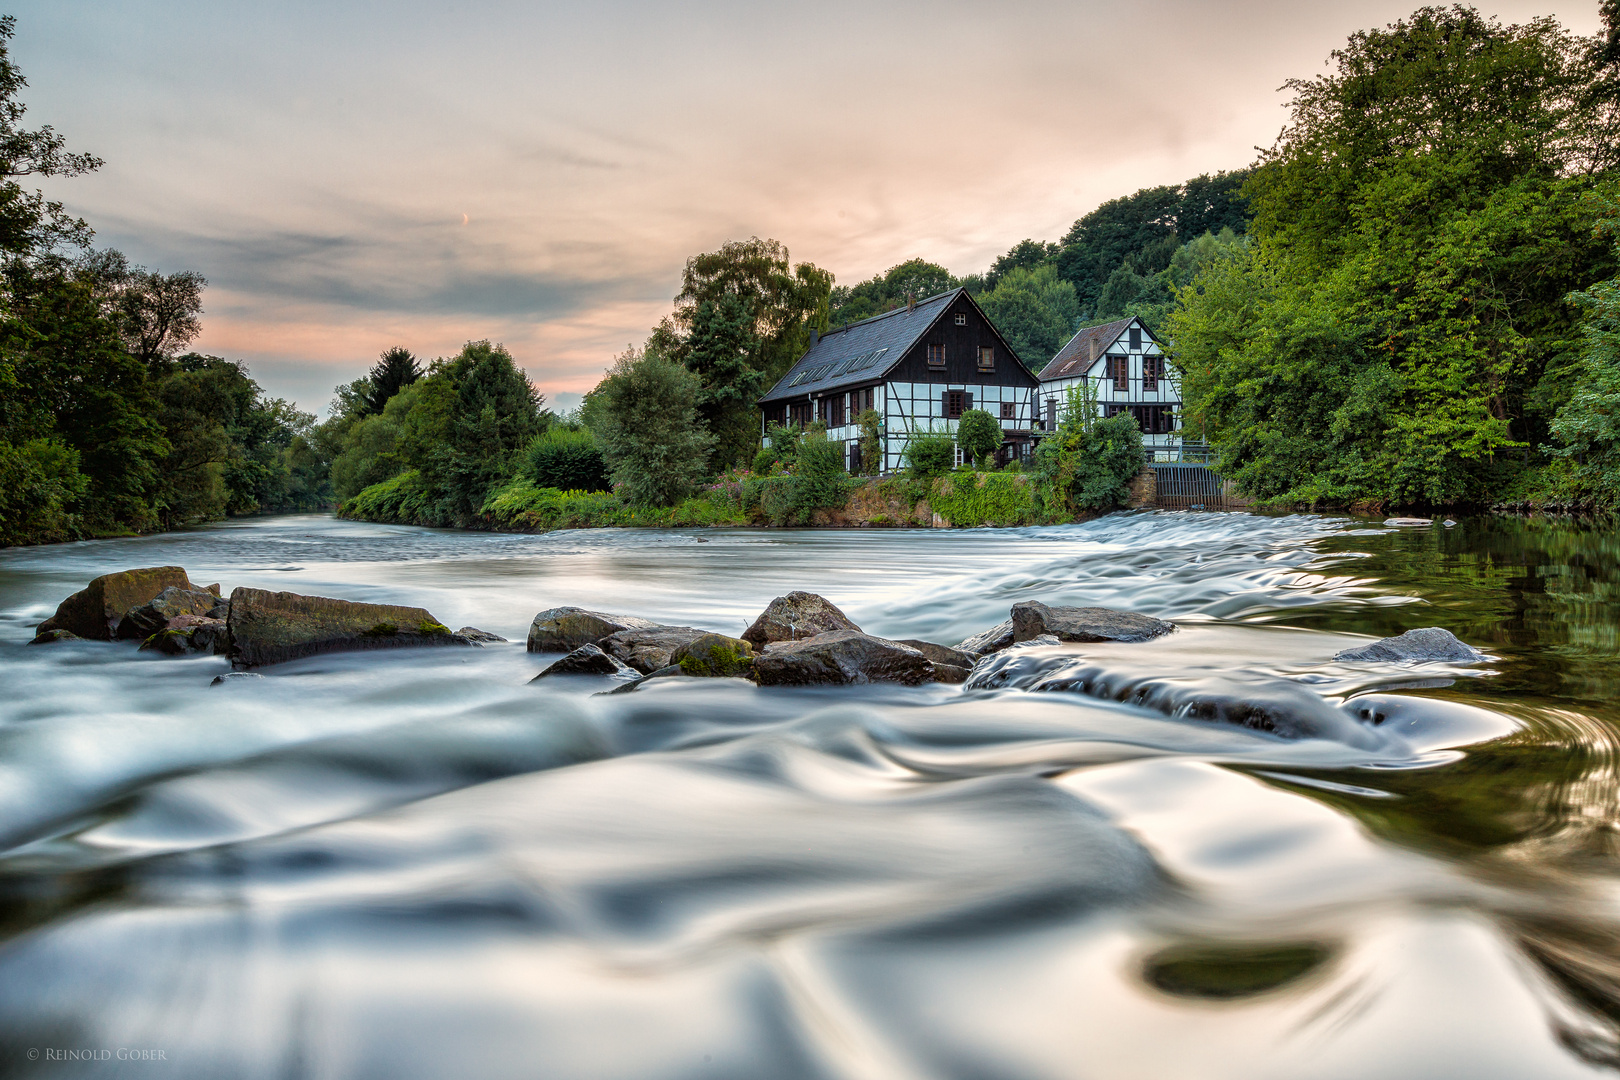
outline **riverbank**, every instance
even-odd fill
[[[537,533],[563,529],[617,527],[817,527],[836,528],[1024,526],[1074,523],[1096,517],[1097,513],[1052,513],[1045,508],[1030,474],[963,470],[925,481],[908,477],[852,478],[839,498],[807,493],[791,475],[746,476],[706,486],[697,494],[671,507],[633,507],[611,492],[560,491],[520,479],[497,490],[485,502],[478,517],[464,527],[502,532]],[[410,473],[367,489],[339,509],[340,518],[408,526],[430,524],[414,492]]]

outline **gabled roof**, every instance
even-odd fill
[[[798,398],[882,380],[949,309],[959,296],[966,296],[977,311],[977,306],[963,288],[958,288],[917,301],[913,309],[901,308],[829,331],[804,354],[774,387],[759,399],[759,404]],[[1023,366],[988,318],[984,318],[1012,358]]]
[[[1094,357],[1101,357],[1125,332],[1134,323],[1140,324],[1135,317],[1126,318],[1080,329],[1058,352],[1039,374],[1042,381],[1078,376],[1090,367]],[[1142,325],[1143,332],[1157,344],[1157,338]]]

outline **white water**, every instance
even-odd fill
[[[1589,1076],[1613,1043],[1612,1025],[1530,958],[1581,944],[1547,918],[1603,926],[1617,894],[1592,881],[1492,878],[1442,853],[1393,841],[1376,827],[1391,775],[1461,768],[1470,746],[1521,731],[1522,722],[1488,698],[1493,668],[1408,670],[1333,664],[1332,654],[1366,637],[1282,625],[1299,612],[1345,616],[1412,602],[1318,549],[1350,523],[1315,517],[1138,513],[1053,530],[600,532],[511,536],[372,526],[312,517],[262,519],[176,535],[0,552],[0,1076],[1010,1078]],[[528,681],[550,658],[525,653],[524,632],[536,610],[570,603],[736,633],[773,597],[798,587],[827,595],[871,633],[953,642],[998,622],[1020,598],[1126,608],[1177,620],[1179,632],[1147,645],[1064,647],[1117,682],[1160,688],[1124,704],[1076,693],[882,687],[795,691],[683,679],[608,698],[594,679]],[[223,660],[150,658],[127,644],[23,645],[60,599],[100,572],[179,563],[196,580],[410,604],[513,639],[485,649],[332,655],[266,669],[266,678],[211,687]],[[1329,710],[1356,694],[1392,719],[1305,739],[1174,717],[1164,702],[1191,686],[1248,697],[1297,693]],[[30,1060],[28,1050],[162,1050],[163,1062]]]

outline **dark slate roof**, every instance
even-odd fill
[[[759,399],[759,404],[796,398],[882,379],[964,290],[956,289],[917,301],[913,310],[901,308],[832,330],[821,337],[769,392]]]
[[[1059,351],[1039,374],[1042,381],[1076,376],[1084,372],[1092,362],[1092,348],[1094,343],[1096,356],[1101,357],[1114,342],[1122,335],[1132,322],[1132,317],[1080,329]]]

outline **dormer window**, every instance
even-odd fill
[[[977,369],[982,372],[994,370],[994,351],[993,347],[987,346],[982,346],[978,348],[977,359]]]
[[[957,313],[955,316],[955,325],[960,326],[966,326],[968,321],[966,313]]]
[[[943,343],[929,343],[926,347],[926,363],[929,368],[945,368],[945,348]]]

